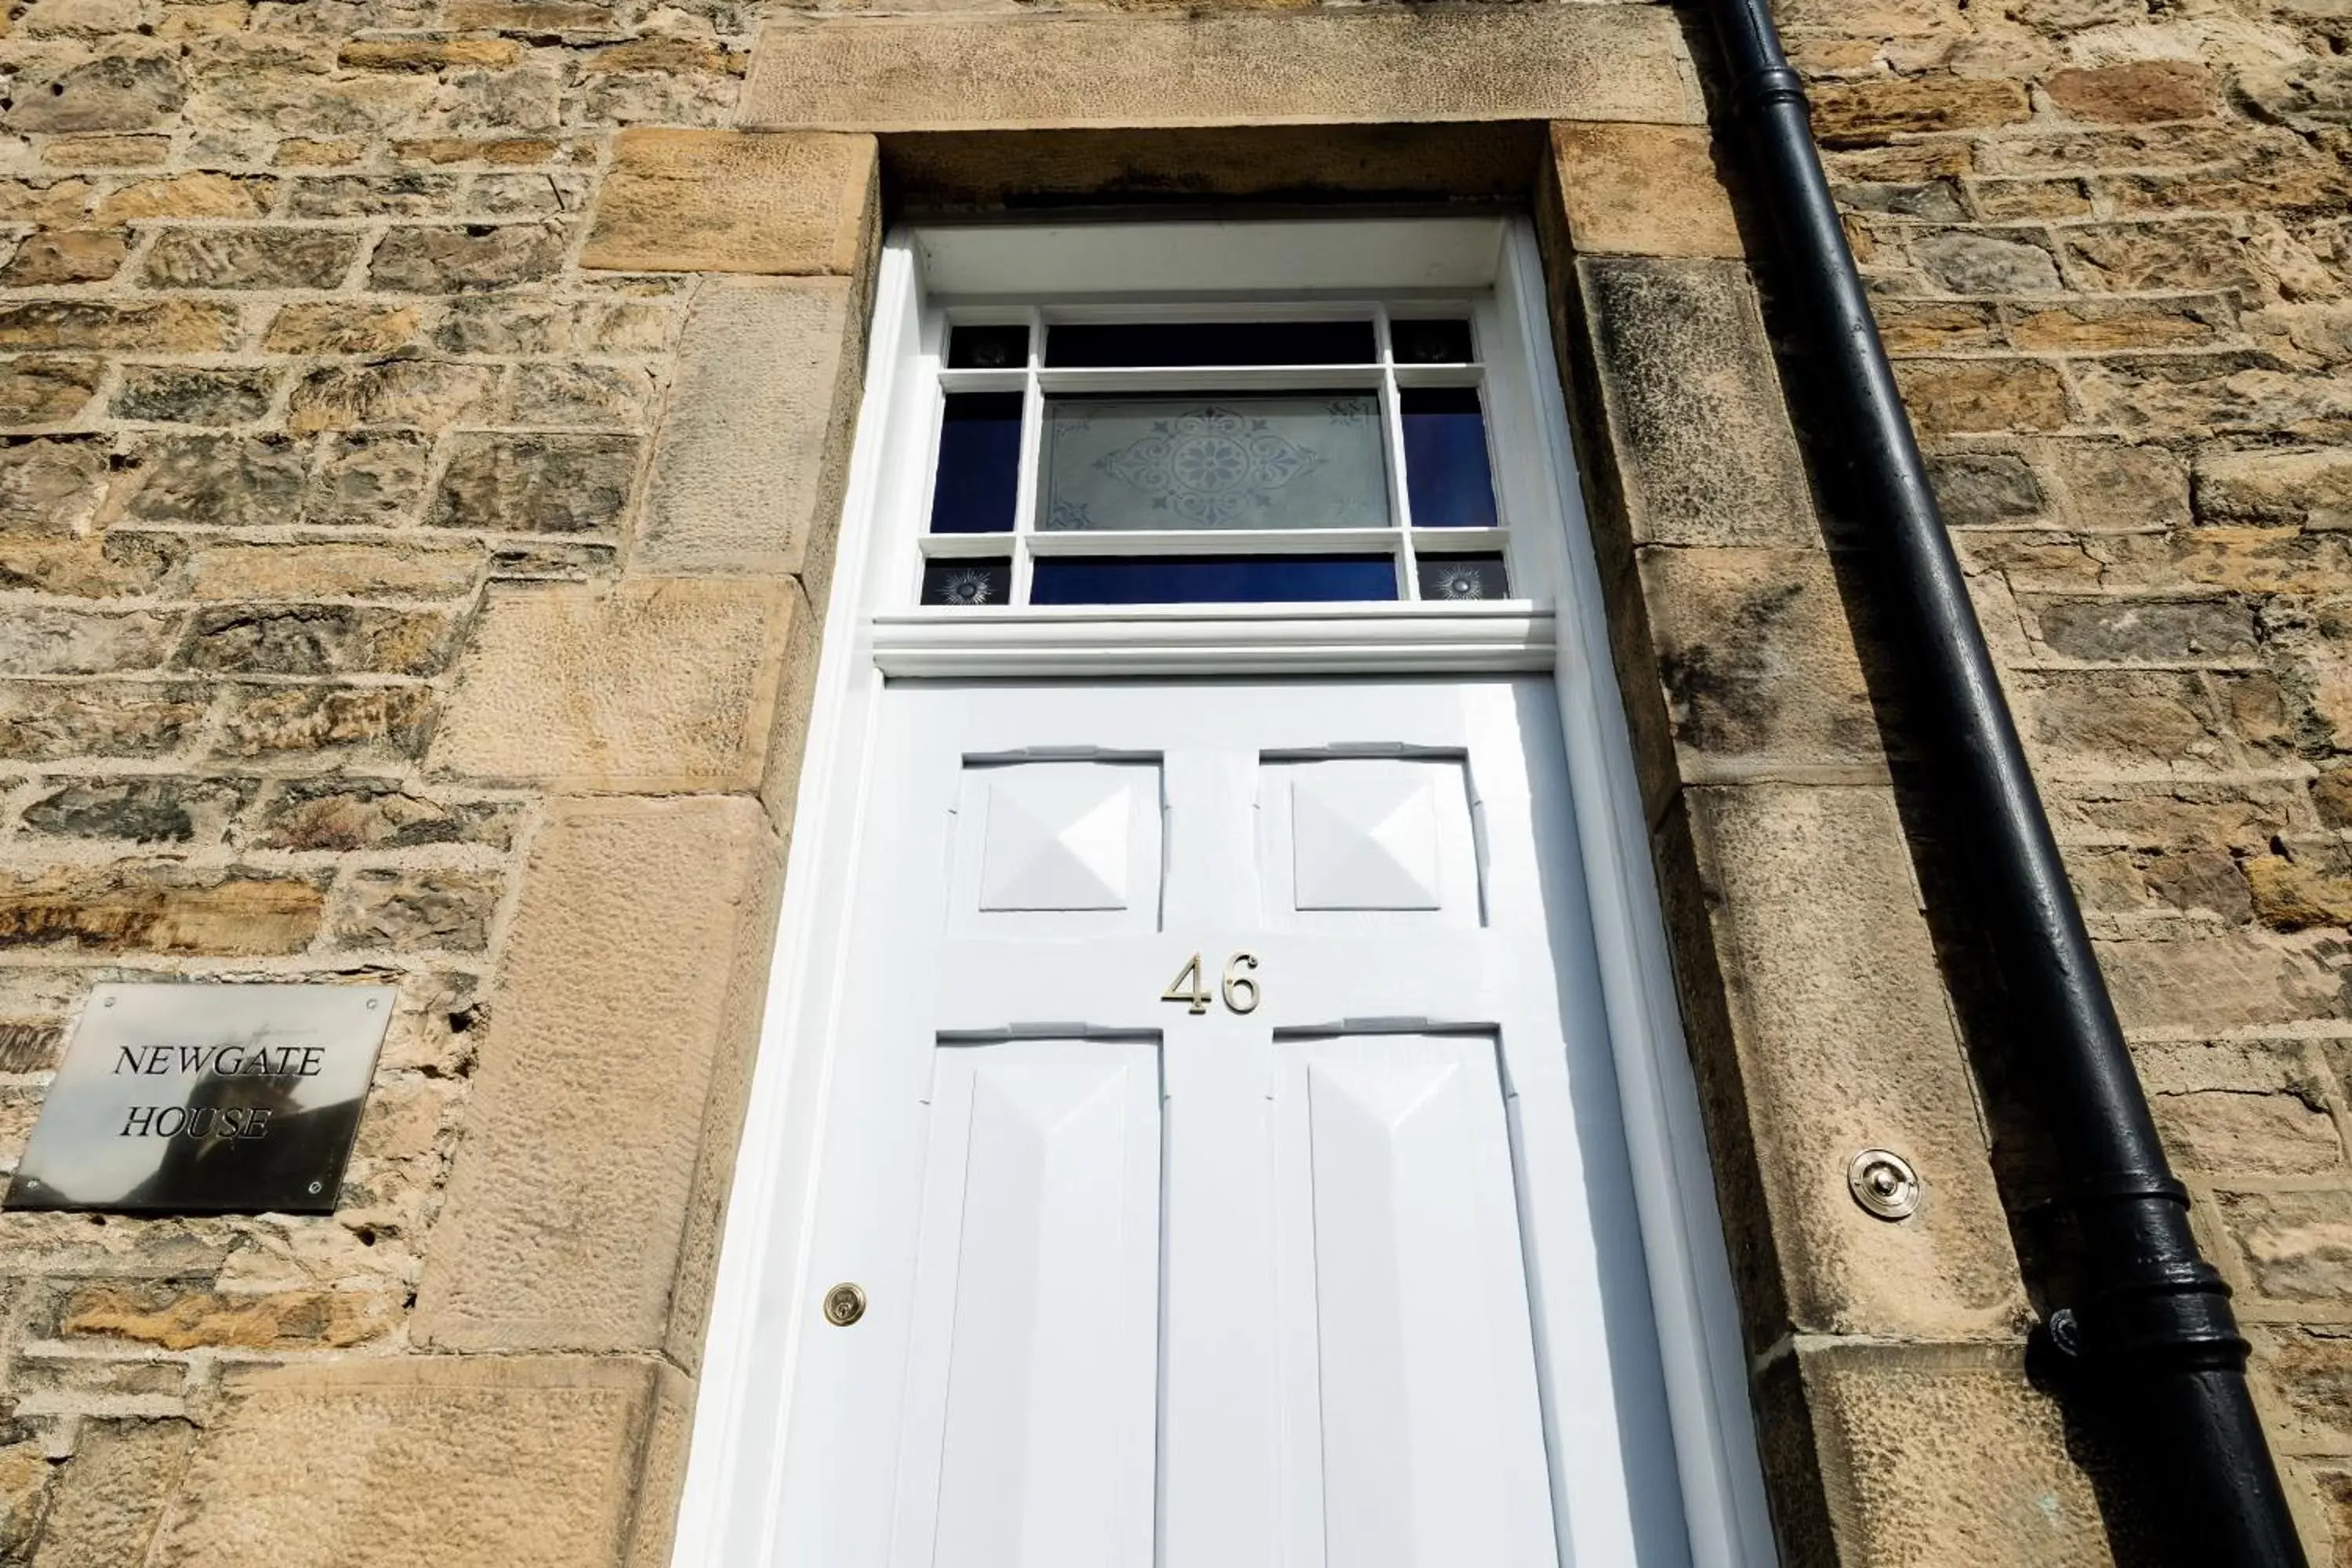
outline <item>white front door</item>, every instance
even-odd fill
[[[880,700],[804,1299],[855,1285],[863,1315],[802,1331],[774,1537],[777,1560],[824,1568],[1517,1568],[1685,1562],[1683,1514],[1549,679],[1494,678],[892,685]]]

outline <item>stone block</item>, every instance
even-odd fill
[[[416,756],[431,729],[436,710],[434,691],[422,686],[245,686],[232,694],[215,750],[225,757],[258,758],[299,753],[344,759],[404,759]]]
[[[636,1478],[646,1439],[667,1407],[688,1404],[691,1392],[676,1373],[644,1361],[611,1359],[404,1356],[227,1373],[219,1413],[206,1426],[149,1562],[170,1568],[243,1568],[262,1561],[288,1568],[410,1568],[420,1561],[526,1568],[593,1568],[621,1563],[630,1548]]]
[[[878,132],[1333,122],[1575,119],[1697,124],[1705,120],[1693,70],[1672,14],[1657,7],[1601,5],[1260,13],[936,16],[776,19],[762,33],[738,115],[743,127]]]
[[[71,423],[95,394],[104,372],[104,362],[94,358],[26,355],[12,358],[0,364],[0,425],[16,427]]]
[[[188,1422],[174,1419],[146,1421],[111,1419],[85,1422],[74,1456],[54,1490],[33,1563],[36,1568],[117,1568],[142,1561],[168,1500],[186,1464],[193,1430]]]
[[[2294,526],[2312,529],[2352,530],[2352,453],[2339,448],[2311,450],[2209,450],[2199,454],[2194,475],[2194,504],[2198,521],[2255,526]]]
[[[196,684],[101,680],[61,684],[11,680],[0,684],[0,758],[15,761],[58,761],[79,757],[156,757],[176,750],[194,731],[210,705],[210,693]]]
[[[680,1306],[698,1318],[699,1303],[674,1300],[715,1075],[751,1038],[737,988],[764,986],[764,946],[772,940],[756,892],[782,849],[755,799],[709,796],[672,800],[572,799],[556,802],[527,863],[445,1214],[434,1235],[413,1331],[420,1342],[447,1350],[661,1351]]]
[[[2089,1568],[2110,1562],[2107,1531],[2095,1492],[2080,1466],[2058,1405],[2026,1382],[2019,1347],[2006,1345],[1801,1345],[1795,1352],[1811,1424],[1837,1561],[1882,1568],[2041,1568],[2062,1563]]]
[[[484,551],[471,541],[336,542],[278,543],[214,539],[198,543],[187,554],[184,566],[185,595],[201,601],[298,599],[334,596],[443,599],[463,596],[472,589],[485,564]]]
[[[20,821],[25,832],[47,837],[177,844],[218,841],[228,820],[257,794],[257,780],[153,775],[120,778],[83,778],[49,784],[21,811]]]
[[[859,288],[852,279],[829,278],[783,282],[713,279],[698,291],[681,342],[672,390],[656,447],[635,564],[650,572],[803,574],[814,603],[822,603],[862,379],[864,335]]]
[[[442,293],[514,287],[548,279],[562,268],[566,242],[565,229],[558,225],[524,223],[485,226],[404,226],[392,228],[373,253],[367,271],[370,287],[390,292]]]
[[[268,412],[278,378],[270,370],[168,366],[126,366],[107,413],[121,420],[211,426],[241,425],[262,417]]]
[[[262,1351],[348,1347],[382,1336],[392,1325],[391,1305],[384,1298],[363,1291],[315,1289],[227,1295],[167,1281],[104,1281],[81,1284],[59,1303],[55,1331],[58,1337],[113,1339],[174,1351],[226,1347]]]
[[[336,604],[228,605],[197,610],[174,662],[176,668],[216,673],[313,676],[365,673],[419,676],[437,672],[455,641],[455,622],[445,613]]]
[[[2042,84],[2052,100],[2069,115],[2078,119],[2115,122],[2154,121],[2198,118],[2212,113],[2217,102],[2213,74],[2202,65],[2182,60],[2141,60],[2091,68],[2062,69],[2052,74]]]
[[[341,282],[358,251],[358,237],[346,232],[302,227],[172,228],[160,235],[148,250],[143,279],[150,286],[212,289],[331,289]]]
[[[486,780],[550,780],[572,788],[650,792],[757,787],[782,676],[790,620],[805,611],[791,584],[642,578],[607,588],[568,585],[492,587],[428,756],[436,772]]]
[[[2322,1189],[2273,1192],[2222,1192],[2215,1199],[2243,1279],[2250,1282],[2254,1301],[2287,1302],[2325,1310],[2325,1315],[2340,1319],[2352,1305],[2352,1190]]]
[[[580,263],[584,268],[639,271],[716,271],[779,274],[851,274],[859,270],[871,243],[878,203],[876,145],[868,136],[761,134],[704,130],[632,129],[614,137],[612,167],[599,185]]]
[[[2055,365],[2037,360],[1950,359],[1947,360],[1904,359],[1894,364],[1897,382],[1914,422],[1921,431],[1933,434],[2056,429],[2069,422],[2064,382]]]
[[[1641,581],[1661,682],[1667,700],[1680,774],[1685,782],[1729,782],[1749,778],[1817,776],[1823,769],[1885,775],[1883,744],[1830,558],[1822,552],[1652,548],[1640,552]]]
[[[1724,1040],[1695,1026],[1693,1050],[1716,1058],[1710,1076],[1738,1084],[1761,1189],[1748,1204],[1769,1213],[1790,1322],[1750,1325],[1759,1348],[1786,1331],[1968,1339],[2013,1331],[2025,1309],[2014,1256],[1990,1171],[1972,1080],[1954,1028],[1891,793],[1884,788],[1753,785],[1685,792],[1705,911],[1691,909],[1675,935],[1685,987],[1720,985]],[[1867,1146],[1899,1152],[1919,1171],[1927,1195],[1916,1215],[1894,1224],[1866,1215],[1846,1189],[1851,1157]]]
[[[2021,596],[2019,602],[2032,616],[2038,636],[2051,652],[2066,658],[2105,662],[2189,662],[2249,656],[2254,652],[2257,641],[2252,605],[2242,600],[2109,595],[2093,596]]]
[[[631,436],[557,434],[510,435],[469,432],[457,437],[425,521],[434,527],[503,532],[606,533],[615,530],[626,510],[637,466],[639,441]]]
[[[19,300],[0,307],[0,347],[124,349],[142,353],[224,351],[233,346],[238,327],[234,304],[183,300],[134,303],[68,299]]]
[[[2320,1175],[2341,1167],[2344,1153],[2322,1078],[2292,1045],[2223,1041],[2140,1046],[2133,1052],[2158,1127],[2176,1164],[2186,1171],[2261,1177]]]
[[[2100,940],[2094,944],[2112,997],[2127,1031],[2218,1033],[2255,1026],[2340,1021],[2343,981],[2340,939],[2320,932],[2284,937],[2254,931],[2189,936],[2169,940]]]
[[[112,277],[130,252],[130,235],[122,229],[68,229],[42,231],[30,236],[0,271],[0,287],[36,288],[98,281]]]
[[[446,802],[415,793],[394,782],[331,777],[289,780],[263,807],[251,834],[255,847],[278,849],[341,851],[406,848],[436,844],[482,844],[503,849],[512,843],[518,807],[489,802]]]
[[[123,861],[103,868],[69,868],[0,877],[0,948],[54,948],[89,952],[148,952],[196,954],[265,955],[298,952],[307,947],[319,930],[324,904],[321,879],[313,874],[294,875],[227,868],[185,868],[168,862]]]
[[[1586,258],[1574,263],[1618,484],[1635,543],[1805,547],[1820,542],[1805,472],[1746,269],[1729,261]]]
[[[1817,136],[1826,147],[1866,146],[1898,132],[1930,132],[1978,129],[2021,122],[2031,117],[2031,104],[2021,84],[1995,78],[1925,77],[1828,84],[1811,89],[1812,119]]]
[[[2255,1329],[2248,1334],[2253,1347],[2250,1370],[2259,1393],[2269,1393],[2265,1412],[2273,1421],[2273,1443],[2284,1453],[2352,1453],[2352,1335],[2340,1326],[2321,1325],[2307,1329]]]
[[[331,934],[337,946],[354,949],[484,952],[503,883],[498,873],[435,868],[405,870],[362,868],[350,874],[331,922]]]
[[[1715,155],[1714,142],[1704,127],[1580,122],[1552,125],[1552,151],[1572,247],[1580,254],[1624,254],[1689,258],[1738,258],[1745,253],[1739,230]]]

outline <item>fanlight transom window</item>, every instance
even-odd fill
[[[1296,308],[1236,307],[1191,319],[998,310],[951,314],[941,354],[929,511],[921,541],[920,604],[949,607],[1504,600],[1514,593],[1475,311],[1465,304],[1420,303]]]

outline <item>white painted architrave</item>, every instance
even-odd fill
[[[785,902],[724,1234],[673,1559],[676,1568],[769,1568],[782,1441],[800,1336],[817,1321],[803,1268],[844,968],[846,905],[866,829],[871,737],[886,676],[962,677],[1551,671],[1559,701],[1589,902],[1585,937],[1597,953],[1694,1563],[1726,1568],[1776,1563],[1747,1390],[1747,1363],[1655,888],[1631,744],[1614,684],[1602,590],[1575,474],[1532,226],[1523,219],[1389,219],[931,228],[893,235],[881,256],[866,372],[795,816]],[[1549,605],[1325,606],[1309,613],[1192,606],[1160,614],[1044,610],[991,615],[984,625],[897,609],[876,588],[903,567],[928,500],[928,465],[884,461],[931,420],[940,325],[923,295],[1110,298],[1108,279],[1123,295],[1302,296],[1488,289],[1516,351],[1486,354],[1496,449],[1513,454],[1506,488],[1535,487],[1542,504],[1516,506],[1514,552],[1522,574],[1556,589]]]

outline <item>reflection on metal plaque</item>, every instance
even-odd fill
[[[396,996],[394,985],[113,984],[97,985],[57,1074],[5,1202],[11,1209],[76,1209],[176,1214],[244,1212],[331,1213]]]

